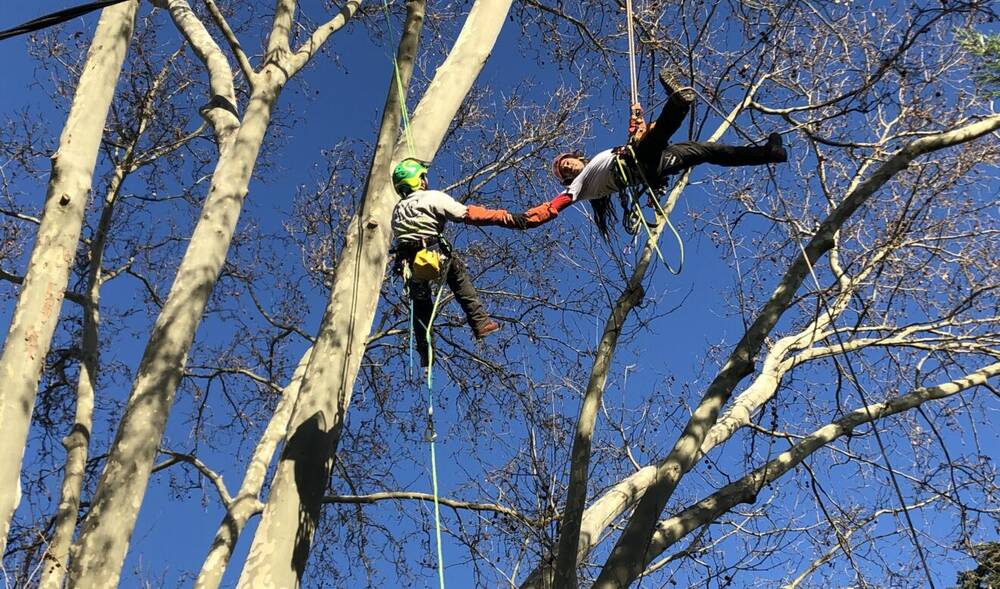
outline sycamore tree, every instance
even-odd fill
[[[52,158],[52,167],[43,212],[38,222],[35,243],[27,269],[23,274],[21,294],[14,311],[0,360],[0,373],[5,383],[0,398],[0,419],[6,424],[0,437],[0,454],[3,458],[0,479],[0,549],[5,549],[12,516],[21,495],[19,473],[38,385],[66,289],[69,273],[87,204],[104,123],[132,34],[139,2],[126,2],[109,8],[102,13],[87,60],[81,72],[74,97],[58,147]]]
[[[254,69],[219,7],[209,1],[208,10],[241,68],[248,89],[246,111],[242,116],[238,109],[233,72],[228,61],[200,18],[186,2],[166,2],[156,4],[169,16],[207,72],[210,100],[198,110],[211,128],[218,151],[201,216],[189,240],[170,292],[161,303],[158,322],[153,326],[116,439],[110,451],[74,551],[70,585],[113,584],[118,577],[133,526],[150,471],[194,334],[223,264],[271,115],[286,81],[305,66],[332,34],[344,26],[359,6],[351,1],[292,47],[295,3],[276,4],[267,53],[259,70]],[[91,54],[95,62],[110,68],[120,67],[138,4],[129,2],[105,10]],[[14,434],[27,426],[34,384],[25,376],[26,392],[4,397],[3,408],[12,428],[4,428],[12,447],[8,454],[23,454],[23,438]],[[107,72],[86,64],[76,92],[81,108],[94,109],[93,105],[82,101],[93,94],[109,103],[114,87],[114,68]],[[31,263],[19,301],[48,306],[40,315],[53,326],[65,287],[50,268],[47,275],[57,278],[46,287],[56,295],[40,295],[29,290],[32,269],[47,262]],[[28,342],[30,358],[44,357],[50,335],[43,335],[40,344],[16,334],[10,336],[3,360],[31,373],[31,364],[13,355],[22,352],[11,343]],[[73,202],[75,227],[80,227],[88,177],[70,178],[81,196],[65,194],[48,199],[64,207]],[[58,229],[65,275],[78,233]],[[83,120],[98,126],[79,133],[98,144],[102,119],[89,113]],[[104,57],[107,42],[101,34],[121,45],[116,60]],[[13,508],[17,490],[5,482],[3,498],[5,508]],[[130,152],[119,175],[134,171]],[[37,257],[50,244],[40,233]],[[47,213],[39,224],[43,230],[54,215]],[[88,75],[95,76],[94,91],[85,82]],[[20,461],[5,461],[5,466],[16,470]],[[67,563],[49,555],[62,570]],[[76,518],[76,508],[69,504],[70,517]],[[4,513],[5,540],[9,512]],[[61,179],[64,175],[57,169],[52,178]],[[17,319],[12,328],[23,329]]]
[[[992,19],[990,3],[649,2],[635,4],[641,97],[651,115],[664,98],[655,75],[666,64],[698,91],[698,101],[676,139],[748,144],[782,132],[791,160],[771,168],[700,168],[675,178],[659,198],[688,246],[681,276],[666,273],[659,256],[676,265],[679,248],[663,218],[633,237],[620,230],[606,241],[593,230],[585,204],[533,232],[448,228],[502,330],[485,343],[473,342],[446,291],[438,320],[433,387],[447,584],[484,587],[768,586],[943,586],[974,565],[968,556],[996,526],[994,411],[1000,366],[996,176],[1000,119],[968,73],[978,62],[954,34]],[[276,107],[279,89],[309,54],[313,31],[339,27],[335,10],[278,1],[273,10],[172,1],[150,14],[158,43],[140,31],[145,59],[126,66],[123,88],[161,90],[121,94],[116,112],[152,113],[119,118],[106,132],[107,186],[114,188],[115,162],[141,162],[119,197],[93,204],[68,293],[71,308],[46,359],[29,448],[48,447],[80,423],[63,398],[87,399],[98,297],[115,329],[101,329],[96,397],[101,423],[92,428],[90,460],[31,452],[22,476],[28,490],[4,559],[17,584],[32,585],[42,573],[56,587],[68,557],[70,586],[112,585],[129,574],[151,585],[277,587],[401,586],[436,582],[435,527],[426,440],[428,390],[408,344],[408,306],[390,262],[391,165],[407,155],[433,160],[431,185],[469,202],[519,211],[559,192],[547,172],[553,154],[578,147],[588,152],[622,142],[628,101],[623,11],[616,3],[481,0],[461,3],[409,1],[353,18],[350,48],[329,60],[348,71],[352,52],[378,54],[364,133],[331,133],[303,167],[286,154],[320,118],[308,104],[346,104],[329,119],[346,126],[362,90],[340,93],[305,68],[303,92],[286,112]],[[26,172],[5,186],[4,278],[17,289],[38,213],[25,204]],[[158,534],[137,507],[147,487],[163,497],[147,500],[186,527],[185,547],[128,546],[131,530]],[[14,161],[37,166],[36,126],[10,122],[24,140],[3,145]],[[260,207],[255,189],[281,185],[281,176],[294,177],[294,191]],[[65,471],[81,503],[52,501]],[[401,104],[411,106],[411,144],[403,130]],[[140,357],[122,353],[134,338],[147,343]],[[117,201],[109,227],[100,232],[102,211]],[[100,264],[101,234],[108,234],[110,261]],[[78,529],[75,551],[59,548]],[[121,304],[117,288],[140,296]]]
[[[652,250],[619,237],[608,246],[588,238],[586,224],[556,239],[565,244],[522,263],[544,282],[518,280],[522,264],[492,275],[516,293],[509,321],[528,345],[485,356],[446,335],[440,367],[454,385],[439,391],[441,407],[455,406],[455,424],[449,431],[462,472],[445,526],[470,559],[449,569],[481,586],[626,586],[640,582],[684,585],[853,583],[871,585],[946,583],[965,543],[990,529],[995,491],[988,439],[992,383],[996,381],[996,209],[991,194],[997,118],[966,77],[968,59],[952,33],[956,26],[991,17],[988,4],[910,6],[903,16],[882,5],[819,8],[811,4],[713,5],[649,3],[637,17],[645,72],[669,64],[699,91],[700,103],[681,136],[734,143],[760,141],[773,129],[785,134],[793,162],[770,170],[698,170],[671,185],[664,207],[688,206],[687,235],[732,265],[672,287]],[[356,440],[359,456],[343,451],[343,491],[327,500],[342,505],[332,533],[348,519],[352,530],[337,537],[371,550],[373,537],[386,536],[379,550],[392,549],[400,517],[412,521],[412,536],[432,548],[432,521],[423,494],[387,488],[374,479],[371,457],[385,455],[385,471],[405,479],[409,471],[393,469],[402,450],[420,462],[419,402],[408,401],[409,421],[400,418],[391,393],[406,388],[405,341],[393,350],[404,366],[372,355],[370,375],[371,412]],[[585,67],[588,89],[624,100],[625,87],[596,88],[593,78],[620,79],[623,26],[613,6],[524,3],[517,6],[524,39],[546,38],[544,48],[525,42],[540,66]],[[716,302],[692,318],[690,290]],[[488,241],[482,262],[496,258],[496,246]],[[656,104],[658,90],[649,85],[647,103]],[[544,319],[527,314],[534,299]],[[729,318],[727,331],[718,331],[719,315]],[[579,147],[582,133],[565,142]]]
[[[252,16],[238,11],[227,13],[210,2],[203,14],[182,2],[162,4],[193,53],[207,69],[211,100],[197,110],[207,123],[217,152],[215,170],[195,182],[208,185],[208,195],[190,239],[175,231],[166,236],[167,242],[187,242],[170,292],[163,298],[161,283],[170,276],[136,276],[149,293],[151,311],[160,315],[152,330],[109,450],[98,458],[103,469],[89,500],[83,502],[84,518],[71,555],[50,550],[49,529],[70,520],[69,535],[77,514],[72,501],[40,528],[24,526],[26,582],[31,581],[36,560],[53,585],[58,585],[69,558],[68,584],[75,586],[113,583],[119,578],[126,548],[149,474],[179,463],[190,465],[222,486],[221,481],[194,453],[177,452],[160,445],[177,386],[182,379],[207,381],[206,395],[212,384],[235,374],[260,384],[256,401],[271,402],[263,393],[284,392],[258,446],[254,449],[243,490],[233,499],[222,492],[223,502],[229,509],[198,582],[202,586],[218,585],[227,558],[246,518],[260,511],[257,495],[276,443],[284,437],[293,439],[302,426],[296,425],[297,412],[309,411],[311,403],[326,403],[328,383],[322,382],[324,370],[341,352],[328,349],[330,334],[342,328],[327,324],[344,321],[366,332],[363,317],[331,310],[316,339],[292,323],[301,323],[301,317],[276,317],[257,296],[262,285],[253,275],[263,272],[265,254],[246,246],[226,271],[222,267],[269,119],[286,79],[304,66],[331,33],[340,28],[357,8],[356,2],[345,5],[339,16],[316,28],[316,32],[298,41],[302,48],[290,52],[290,29],[300,36],[298,23],[293,27],[294,3],[278,3],[269,37],[269,50],[259,71],[254,71],[229,21]],[[434,78],[423,91],[427,96],[415,110],[412,125],[420,137],[411,148],[432,159],[484,62],[508,12],[509,2],[483,2],[475,6]],[[362,231],[378,228],[379,240],[364,239],[358,246],[375,247],[365,258],[375,255],[375,265],[359,270],[373,279],[371,288],[378,290],[388,248],[388,215],[395,198],[386,182],[388,165],[404,155],[399,144],[399,89],[405,92],[423,19],[423,3],[411,2],[400,56],[401,74],[389,87],[381,136],[373,152],[379,173],[372,173],[370,195],[360,211],[350,211],[363,219]],[[268,327],[283,329],[281,334],[270,333],[234,358],[233,349],[204,351],[189,371],[186,363],[196,328],[203,315],[215,281],[220,276],[243,290]],[[280,372],[290,354],[283,350],[271,376],[259,376],[256,369],[236,366],[253,363],[257,349],[277,346],[291,332],[319,345],[315,353],[303,355],[302,373]],[[290,523],[283,518],[264,518],[265,524],[277,526],[278,531],[257,530],[259,541],[298,550],[295,529],[292,538],[283,538],[281,529]],[[244,76],[238,92],[224,53],[203,24],[209,18],[218,29]],[[370,320],[377,297],[361,293],[348,272],[336,273],[347,286],[332,285],[334,299],[346,288],[353,297],[364,297]],[[348,340],[347,357],[362,353],[367,342],[363,333]],[[484,164],[483,174],[491,177],[520,163],[515,159],[500,166]],[[193,438],[196,445],[218,433],[202,434],[203,400]],[[256,586],[271,572],[258,573],[251,567],[244,573],[248,584]],[[91,318],[85,317],[83,346],[93,345]],[[248,113],[241,118],[237,95],[250,97]],[[537,148],[529,133],[513,151]],[[68,463],[65,468],[80,485],[81,469]],[[224,318],[242,313],[240,308],[213,312]],[[336,432],[336,411],[323,418]],[[52,368],[63,374],[75,357]],[[191,100],[187,94],[166,92],[177,101]],[[147,189],[153,189],[159,177],[145,177]],[[89,425],[77,425],[87,443]],[[153,457],[159,452],[167,459],[154,466]],[[301,577],[303,563],[295,563],[294,576]],[[138,242],[137,236],[124,234],[117,237]],[[271,484],[271,494],[277,496],[280,483]],[[276,587],[297,581],[275,579]],[[318,509],[321,494],[314,497],[312,509]],[[442,48],[436,45],[430,55],[442,55]],[[317,481],[325,479],[321,469],[314,473]],[[348,253],[340,253],[345,262],[353,259]],[[200,165],[194,169],[203,173],[208,166]],[[277,291],[269,291],[266,296],[273,300]],[[280,504],[272,495],[268,505]],[[251,560],[254,566],[273,566]],[[163,71],[173,74],[168,62]],[[190,68],[179,76],[192,76]],[[88,255],[100,259],[94,249]],[[194,190],[183,187],[186,196]],[[190,134],[198,137],[201,127]],[[190,87],[189,79],[179,85]],[[184,121],[172,122],[182,128]]]
[[[883,5],[835,7],[775,3],[733,10],[684,4],[676,20],[659,20],[654,6],[640,21],[640,37],[664,53],[652,55],[684,72],[710,109],[692,118],[688,134],[719,138],[723,131],[757,139],[776,127],[793,141],[794,164],[753,175],[712,174],[709,183],[732,203],[713,213],[698,212],[698,223],[731,258],[734,284],[729,302],[740,327],[732,341],[708,347],[699,379],[681,384],[683,413],[650,424],[658,401],[640,402],[630,393],[620,401],[620,421],[607,431],[650,458],[634,460],[630,449],[617,478],[570,477],[559,538],[525,585],[575,587],[579,570],[592,578],[594,587],[622,587],[644,578],[689,585],[748,582],[759,575],[795,586],[819,580],[827,563],[843,559],[830,578],[881,586],[904,575],[920,586],[935,577],[933,551],[951,548],[925,510],[953,506],[962,517],[953,537],[960,542],[979,531],[994,492],[988,455],[974,431],[969,442],[945,439],[954,405],[923,407],[924,402],[959,394],[974,395],[996,377],[995,204],[971,186],[990,173],[998,117],[966,90],[953,91],[951,84],[968,84],[951,28],[990,15],[984,4],[913,6],[901,17]],[[626,314],[642,299],[647,246],[608,319],[583,400],[569,469],[587,473],[587,455],[576,451],[602,442],[593,433],[594,415],[602,404],[607,368]],[[572,14],[540,5],[534,8],[558,13],[567,46],[577,33]],[[887,514],[897,525],[889,535],[869,531]],[[680,177],[666,201],[672,205],[692,178]],[[813,520],[796,508],[805,500],[815,503]],[[743,33],[735,49],[720,36]],[[976,449],[964,455],[950,448],[964,442]],[[971,408],[967,418],[978,422],[982,413]],[[953,247],[973,254],[944,255]]]

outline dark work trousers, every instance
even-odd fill
[[[401,241],[397,247],[397,256],[400,262],[410,265],[417,252],[423,248],[436,249],[442,254],[442,269],[445,273],[445,280],[466,315],[467,321],[474,333],[490,320],[463,261],[450,247],[436,239],[425,239],[421,242],[413,243]],[[421,359],[421,365],[426,365],[428,359],[427,332],[430,323],[437,291],[437,283],[410,278],[407,285],[413,308],[413,324],[415,344]]]
[[[646,180],[656,189],[666,185],[669,176],[680,173],[688,168],[704,163],[730,167],[735,166],[761,165],[774,162],[775,158],[767,146],[734,146],[708,142],[696,142],[688,141],[670,144],[669,139],[679,128],[685,119],[690,108],[689,104],[672,97],[667,102],[653,126],[633,148]],[[632,163],[633,170],[632,177],[635,182],[642,182],[642,176]]]

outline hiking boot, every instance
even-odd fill
[[[496,322],[492,320],[489,320],[474,328],[474,334],[477,339],[482,339],[500,329],[500,325]]]
[[[670,66],[664,66],[659,73],[659,79],[666,92],[669,99],[681,102],[685,105],[689,105],[693,104],[696,98],[696,94],[693,88],[688,86],[683,86],[675,75],[675,73]]]
[[[778,133],[771,133],[768,138],[765,148],[773,163],[782,163],[787,161],[787,152],[782,143],[782,136]]]

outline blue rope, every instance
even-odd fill
[[[425,327],[425,344],[427,348],[427,361],[426,377],[428,396],[427,421],[427,427],[425,431],[425,438],[430,445],[432,486],[434,502],[435,531],[437,552],[439,589],[445,589],[443,551],[441,529],[439,490],[437,471],[435,442],[437,435],[434,425],[433,374],[433,361],[432,328],[440,303],[444,287],[443,280],[436,294],[429,319]],[[411,375],[412,377],[412,353],[415,340],[414,326],[413,301],[411,296],[410,303],[409,337]],[[446,274],[450,265],[450,258],[444,272]]]

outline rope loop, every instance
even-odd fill
[[[626,231],[633,235],[638,234],[638,226],[646,228],[648,239],[660,260],[671,274],[678,275],[682,272],[684,263],[684,248],[683,239],[670,220],[669,215],[662,207],[659,201],[661,196],[660,191],[653,187],[646,177],[631,145],[626,145],[624,149],[631,157],[640,176],[643,185],[638,194],[634,187],[634,181],[622,153],[617,154],[615,159],[623,186],[622,192],[623,224]],[[673,234],[678,245],[680,261],[676,270],[666,261],[652,232],[652,227],[656,227],[657,223],[650,223],[646,221],[639,202],[639,198],[644,190],[648,190],[650,200],[658,217],[663,219]],[[626,197],[629,202],[626,206]]]

